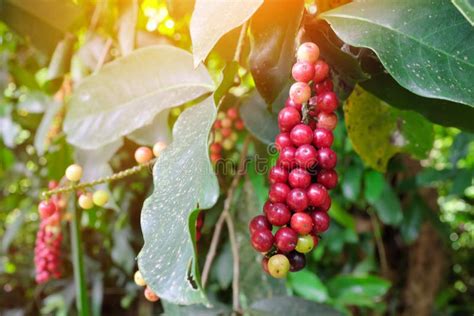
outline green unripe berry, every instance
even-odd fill
[[[104,206],[108,201],[109,199],[109,194],[107,191],[103,190],[98,190],[96,191],[95,191],[92,198],[94,204],[100,207]]]
[[[137,285],[141,287],[146,286],[146,283],[140,271],[136,271],[134,275],[134,281]]]
[[[288,259],[285,255],[281,254],[276,254],[269,259],[268,264],[268,270],[271,276],[275,277],[276,278],[285,278],[290,268],[290,263]]]
[[[298,239],[297,244],[295,249],[299,252],[304,254],[310,252],[314,247],[314,240],[312,236],[310,235],[306,235],[302,236],[299,236]]]
[[[230,139],[229,138],[225,139],[222,143],[222,147],[226,150],[230,150],[234,147],[235,143]]]
[[[93,201],[90,195],[90,194],[85,193],[87,194],[81,194],[78,200],[78,202],[79,206],[83,209],[91,209],[94,205]]]
[[[68,180],[74,182],[76,182],[80,180],[82,176],[83,172],[83,170],[81,166],[76,164],[71,164],[73,165],[68,166],[65,172],[65,175]]]

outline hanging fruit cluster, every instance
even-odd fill
[[[244,130],[244,123],[239,117],[239,113],[237,107],[232,107],[224,111],[218,111],[217,119],[213,127],[213,141],[210,147],[210,159],[213,164],[222,159],[224,152],[230,156],[234,150],[236,142],[238,138],[238,132]]]
[[[262,263],[263,269],[275,278],[284,278],[289,271],[294,272],[303,269],[306,263],[305,255],[317,246],[320,234],[329,228],[330,219],[327,213],[332,203],[328,191],[337,185],[338,177],[334,169],[337,162],[336,153],[330,148],[333,142],[333,130],[337,123],[337,117],[334,112],[339,104],[330,77],[328,64],[319,59],[319,48],[313,42],[301,44],[297,51],[297,61],[292,70],[292,75],[296,82],[291,86],[288,99],[284,108],[279,112],[278,123],[280,131],[275,140],[275,146],[279,153],[277,164],[270,170],[269,177],[270,184],[269,197],[263,209],[264,215],[254,216],[249,225],[252,245],[256,250],[265,254]],[[274,234],[272,232],[274,226],[279,227]]]

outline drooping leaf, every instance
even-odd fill
[[[445,100],[426,98],[413,93],[399,85],[390,75],[386,74],[374,75],[370,80],[359,82],[364,89],[393,106],[403,110],[413,110],[421,114],[431,121],[444,126],[455,127],[468,131],[474,132],[474,125],[471,118],[474,116],[474,108],[466,105]]]
[[[377,200],[371,203],[374,207],[379,217],[384,224],[391,225],[399,225],[403,219],[403,215],[401,206],[400,201],[398,197],[392,187],[384,180],[382,192]]]
[[[171,137],[170,133],[170,129],[168,125],[168,118],[170,110],[167,109],[159,113],[154,119],[152,123],[144,126],[136,130],[126,137],[130,139],[137,143],[142,145],[153,146],[156,142],[161,141],[168,143]]]
[[[337,304],[348,305],[365,306],[370,307],[375,305],[378,300],[381,300],[382,296],[387,292],[390,287],[390,282],[379,277],[370,275],[365,276],[343,275],[339,275],[329,280],[327,284],[330,295]]]
[[[442,99],[474,106],[474,96],[471,77],[465,74],[474,72],[474,51],[471,47],[474,42],[474,32],[471,25],[450,2],[442,0],[434,0],[401,1],[393,0],[384,1],[370,0],[362,2],[354,2],[324,13],[320,16],[329,22],[336,33],[344,42],[357,47],[367,47],[375,51],[387,71],[405,88],[415,93],[425,97]]]
[[[461,13],[469,22],[473,27],[474,25],[474,4],[472,1],[468,0],[452,0],[452,2]]]
[[[222,1],[216,1],[196,0],[190,24],[190,32],[193,45],[194,65],[197,65],[204,60],[217,42],[223,35],[242,24],[249,19],[263,2],[263,0],[233,1],[232,0]]]
[[[296,43],[295,39],[300,25],[304,10],[304,1],[300,0],[288,1],[290,2],[270,1],[265,2],[252,18],[250,27],[251,35],[251,52],[249,58],[250,69],[257,89],[268,105],[272,104],[286,84],[291,73],[291,68],[294,62],[294,58],[296,47]]]
[[[384,188],[385,182],[383,175],[379,172],[372,170],[365,172],[364,177],[364,195],[366,200],[370,203],[374,202],[380,198]]]
[[[196,208],[205,209],[211,208],[217,200],[219,189],[216,177],[209,160],[208,145],[208,135],[216,116],[216,109],[211,96],[199,104],[184,111],[179,117],[173,128],[173,141],[158,159],[153,169],[154,179],[154,192],[145,202],[141,214],[141,224],[144,240],[144,245],[138,256],[138,265],[147,283],[158,296],[175,304],[184,304],[207,303],[206,298],[200,284],[195,252],[192,241],[188,219],[190,215]]]
[[[312,300],[321,303],[327,301],[329,297],[327,288],[316,274],[312,272],[307,269],[294,273],[289,273],[288,279],[292,289],[300,296],[306,299]]]
[[[258,301],[251,305],[249,313],[253,316],[277,316],[300,315],[313,315],[336,316],[342,316],[342,313],[327,305],[317,303],[297,297],[285,296],[277,296],[271,298]]]
[[[355,150],[367,165],[383,173],[390,158],[397,153],[405,152],[410,154],[419,159],[425,158],[431,148],[434,136],[432,124],[423,119],[423,117],[416,113],[411,111],[400,111],[390,106],[373,95],[358,87],[357,87],[348,99],[344,108],[346,125],[350,139]]]
[[[192,100],[214,89],[213,83],[206,69],[201,64],[194,70],[191,55],[185,51],[175,47],[162,45],[139,49],[128,55],[105,65],[98,73],[83,80],[75,91],[71,98],[64,124],[64,129],[68,137],[68,141],[76,146],[86,149],[93,149],[114,141],[152,122],[155,116],[162,111],[169,108]]]

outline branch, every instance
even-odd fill
[[[243,47],[244,41],[246,34],[248,26],[248,19],[242,26],[241,30],[237,44],[236,49],[233,60],[239,63]]]

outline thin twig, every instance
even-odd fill
[[[233,303],[233,311],[240,311],[239,296],[239,289],[240,267],[239,248],[237,243],[234,225],[231,217],[229,212],[227,212],[225,218],[226,225],[228,230],[231,247],[233,258],[233,279],[232,283]]]
[[[103,47],[100,55],[95,68],[94,72],[96,72],[101,69],[107,58],[108,53],[111,47],[113,42],[111,38],[108,38]]]
[[[237,44],[236,49],[233,60],[237,62],[237,64],[240,60],[241,55],[243,47],[244,41],[246,34],[248,26],[248,19],[242,26],[241,30]]]
[[[203,270],[202,275],[201,281],[203,288],[205,287],[209,274],[212,263],[217,251],[217,248],[225,219],[226,217],[224,212],[222,212],[218,220],[215,225],[216,227],[213,234],[209,250],[206,256],[206,259]]]
[[[382,238],[381,233],[381,229],[378,220],[373,212],[369,209],[366,211],[369,213],[373,228],[374,232],[374,236],[379,255],[379,258],[381,262],[382,271],[384,275],[388,275],[389,270],[388,265],[387,258]]]

